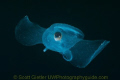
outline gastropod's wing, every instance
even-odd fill
[[[70,50],[72,54],[71,53],[72,57],[72,60],[68,61],[75,66],[80,68],[84,68],[98,55],[105,47],[110,41],[102,40],[97,40],[93,41],[89,40],[82,40],[80,41],[73,46]],[[66,53],[70,55],[70,52]],[[67,61],[66,58],[65,60]],[[69,56],[68,57],[69,59]]]
[[[15,36],[18,42],[19,42],[24,45],[29,46],[30,46],[42,43],[42,36],[43,32],[47,29],[40,27],[40,26],[36,24],[31,22],[28,17],[29,16],[25,16],[24,18],[20,20],[20,21],[17,25],[15,29]]]

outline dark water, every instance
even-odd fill
[[[113,44],[112,40],[113,30],[112,32],[113,25],[116,19],[117,11],[118,9],[113,7],[115,6],[111,3],[105,2],[88,2],[82,3],[84,2],[66,1],[62,1],[50,2],[52,1],[45,2],[40,0],[38,1],[25,0],[21,1],[15,0],[10,0],[12,1],[1,2],[0,9],[0,31],[1,39],[0,66],[0,70],[1,74],[4,74],[4,78],[8,78],[10,80],[14,80],[13,77],[15,75],[30,76],[34,75],[38,76],[41,75],[46,76],[50,75],[71,76],[106,76],[109,78],[107,79],[102,79],[105,80],[110,80],[110,79],[114,80],[118,78],[118,72],[120,67],[119,65],[118,58],[119,54],[118,53],[114,53],[113,48]],[[29,47],[24,46],[17,42],[14,35],[14,31],[15,27],[17,24],[25,15],[28,15],[30,20],[40,25],[41,26],[46,28],[50,26],[51,24],[56,23],[66,23],[74,26],[80,29],[84,32],[85,36],[85,39],[90,40],[97,40],[102,39],[109,40],[111,41],[103,51],[85,68],[78,68],[73,66],[68,62],[65,61],[59,53],[48,50],[46,53],[43,53],[44,46],[42,45],[37,45]]]

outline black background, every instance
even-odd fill
[[[113,7],[115,4],[103,1],[97,2],[86,1],[82,2],[78,1],[53,1],[49,0],[47,1],[37,0],[33,1],[29,0],[12,0],[8,1],[5,1],[0,3],[0,30],[1,40],[0,65],[0,70],[1,74],[7,73],[5,75],[7,78],[12,80],[13,75],[62,75],[75,76],[79,75],[86,76],[93,76],[91,75],[100,76],[108,76],[110,80],[111,79],[113,80],[117,79],[119,73],[116,72],[118,72],[120,67],[119,64],[118,59],[119,53],[114,53],[112,43],[113,45],[112,38],[113,32],[112,30],[114,22],[115,22],[118,8]],[[82,30],[85,35],[85,39],[90,40],[97,40],[102,39],[109,40],[111,41],[103,51],[85,68],[78,68],[73,66],[68,62],[65,61],[59,53],[48,50],[47,52],[43,53],[44,46],[42,45],[37,45],[29,47],[28,46],[24,46],[17,42],[14,35],[15,29],[15,27],[17,24],[25,15],[29,15],[28,16],[31,21],[36,23],[45,28],[47,28],[54,23],[66,23],[74,26]]]

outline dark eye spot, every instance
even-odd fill
[[[61,36],[61,33],[60,32],[56,32],[55,35],[56,38]]]
[[[62,36],[60,32],[55,32],[54,37],[55,40],[57,41],[61,40]]]

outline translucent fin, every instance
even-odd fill
[[[82,40],[78,42],[75,46],[70,49],[72,53],[73,57],[72,61],[70,61],[70,63],[77,67],[81,68],[85,68],[97,55],[101,52],[110,41],[102,40],[97,40],[93,41],[89,40]]]
[[[16,27],[15,30],[15,36],[17,40],[17,41],[26,46],[30,46],[42,43],[42,37],[43,33],[45,30],[45,28],[43,28],[36,24],[31,22],[28,17],[29,16],[25,16],[23,19],[22,18]]]

